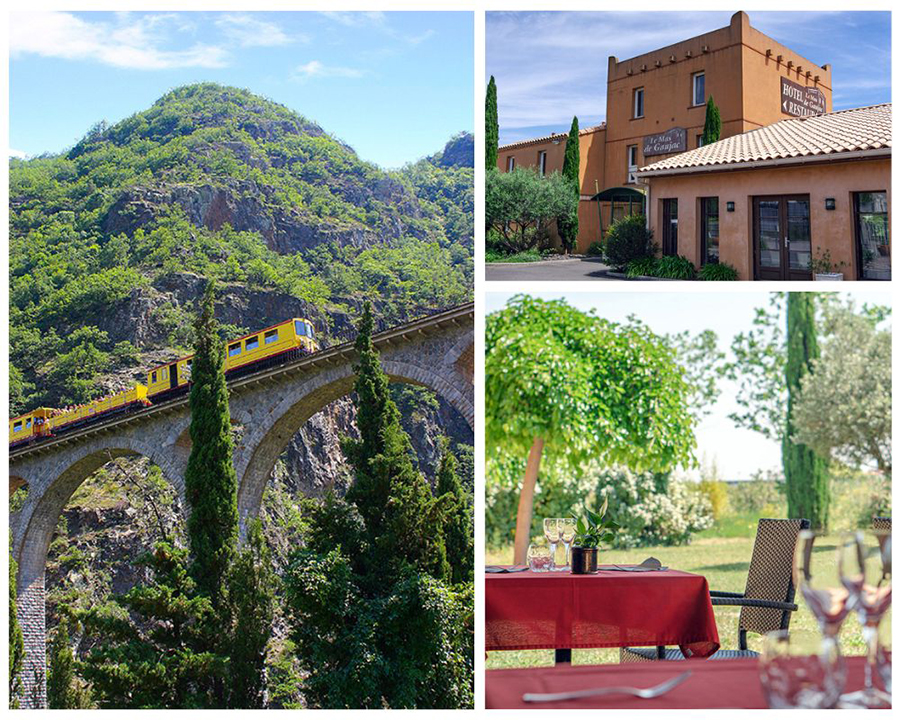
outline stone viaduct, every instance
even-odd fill
[[[144,456],[157,465],[184,501],[184,471],[190,451],[188,396],[184,395],[131,415],[102,422],[42,443],[11,451],[9,460],[10,494],[23,485],[28,489],[22,508],[10,516],[14,558],[18,561],[18,615],[24,635],[26,654],[20,702],[23,707],[43,707],[46,696],[45,664],[46,644],[44,572],[49,545],[61,512],[77,487],[112,457]],[[294,435],[308,419],[332,401],[352,391],[355,354],[352,342],[229,381],[231,419],[244,429],[233,454],[238,483],[238,503],[242,535],[260,507],[263,491],[276,461]],[[380,353],[383,368],[392,381],[426,386],[442,396],[473,426],[474,305],[469,303],[377,333],[373,339]]]

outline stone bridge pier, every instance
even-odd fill
[[[61,512],[79,485],[112,458],[144,456],[158,466],[184,502],[184,474],[190,451],[188,399],[181,397],[134,415],[102,422],[34,446],[16,449],[10,453],[10,494],[23,485],[28,491],[21,509],[10,516],[13,554],[18,564],[17,610],[26,643],[20,703],[23,708],[46,706],[46,630],[44,572],[50,543]],[[263,492],[276,461],[305,422],[332,401],[352,391],[355,354],[351,345],[340,345],[275,368],[271,368],[228,382],[232,420],[244,428],[233,458],[238,481],[238,502],[242,539],[249,521],[259,513]],[[469,304],[378,333],[373,339],[381,357],[382,366],[391,380],[429,387],[450,403],[474,427],[473,359],[473,304]]]

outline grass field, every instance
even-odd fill
[[[755,533],[755,519],[736,517],[700,535],[690,545],[678,547],[650,547],[621,551],[603,551],[600,563],[638,563],[652,555],[671,568],[705,575],[712,590],[743,592]],[[486,669],[550,665],[554,663],[552,650],[489,652],[486,664]],[[715,614],[722,648],[737,648],[737,621],[740,608],[734,607],[716,607]],[[864,645],[855,613],[845,620],[841,635],[841,648],[845,655],[864,655]],[[824,537],[816,550],[816,568],[833,576],[836,583],[836,542],[838,537]],[[573,664],[618,663],[618,649],[579,650],[573,651]],[[800,600],[800,609],[792,616],[791,631],[814,631],[817,626],[813,616]],[[511,564],[513,554],[511,546],[502,550],[487,550],[486,564]],[[748,642],[750,648],[759,651],[762,645],[761,636],[749,635]]]

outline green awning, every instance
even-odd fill
[[[594,195],[591,199],[593,201],[616,202],[643,201],[645,197],[644,191],[631,187],[613,187],[604,190]]]

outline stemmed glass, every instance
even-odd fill
[[[544,518],[543,525],[544,536],[549,544],[551,557],[550,570],[554,571],[558,569],[555,562],[557,547],[560,537],[560,528],[559,519],[555,518]]]
[[[560,533],[562,541],[564,545],[565,553],[565,566],[561,569],[569,571],[571,567],[570,562],[570,547],[576,535],[576,520],[573,518],[564,518],[560,520]]]
[[[813,572],[813,555],[815,543],[823,534],[808,530],[799,532],[794,559],[794,584],[818,622],[822,635],[826,642],[838,643],[838,637],[842,623],[850,611],[848,589],[835,583],[833,576]]]
[[[848,592],[850,607],[857,611],[862,629],[862,634],[867,646],[867,659],[864,689],[841,696],[841,707],[888,708],[891,704],[891,696],[873,685],[873,677],[878,668],[878,629],[881,619],[891,606],[891,535],[887,532],[876,532],[877,547],[871,557],[861,532],[856,532],[842,536],[838,552],[838,569],[841,582]]]

